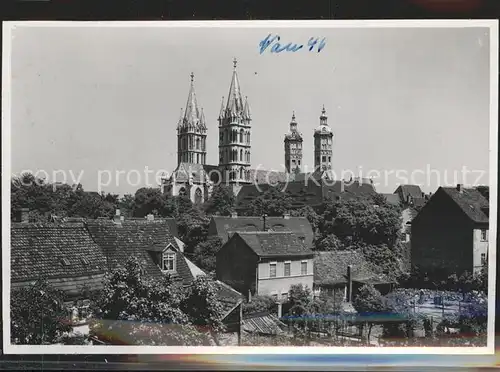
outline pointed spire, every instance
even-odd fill
[[[242,114],[244,109],[243,104],[240,87],[239,81],[236,69],[237,62],[236,57],[233,61],[234,68],[230,87],[228,97],[226,108],[228,112],[231,116],[235,117]]]
[[[200,125],[201,129],[205,130],[206,128],[206,122],[203,107],[201,110]]]
[[[248,101],[248,99],[245,95],[245,101],[244,108],[243,112],[244,116],[245,119],[249,120],[251,119],[251,115],[249,106]]]
[[[219,119],[223,119],[225,115],[224,101],[224,97],[222,97],[221,104],[220,112],[219,115]]]
[[[177,127],[178,130],[182,127],[183,123],[183,117],[184,111],[183,113],[183,108],[180,109],[180,114]]]
[[[186,108],[184,115],[183,125],[187,126],[192,129],[199,125],[201,121],[201,112],[198,106],[194,85],[194,73],[190,74],[191,81]]]

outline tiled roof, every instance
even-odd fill
[[[298,256],[308,256],[313,255],[313,251],[303,243],[300,240],[295,234],[284,232],[239,232],[234,235],[239,236],[254,252],[256,254],[261,257],[275,257]]]
[[[215,216],[211,218],[210,227],[215,227],[216,233],[223,241],[225,243],[234,232],[243,231],[263,231],[263,219],[260,217],[252,217],[238,216],[234,218],[232,217],[225,217]],[[266,228],[275,231],[287,231],[292,232],[298,236],[304,236],[306,245],[311,247],[314,239],[314,233],[311,225],[306,217],[266,217]]]
[[[399,194],[389,194],[383,193],[385,194],[381,194],[386,198],[388,204],[395,205],[399,205],[401,201]]]
[[[292,203],[292,207],[299,208],[304,205],[315,206],[320,206],[325,198],[337,199],[339,197],[349,199],[368,196],[376,194],[376,190],[371,182],[346,182],[321,179],[307,178],[307,180],[289,182],[278,188],[290,196]],[[258,185],[252,184],[243,186],[237,196],[237,209],[242,210],[245,206],[272,186],[266,184]]]
[[[440,187],[464,212],[471,220],[477,223],[488,223],[489,221],[488,215],[485,213],[484,209],[489,207],[489,202],[476,188],[464,188],[460,191],[453,187]]]
[[[218,287],[218,299],[222,302],[225,313],[224,315],[227,316],[240,302],[244,300],[244,296],[238,292],[228,285],[218,280],[215,282]]]
[[[250,169],[250,182],[258,184],[276,184],[282,182],[286,182],[289,177],[287,173],[282,171],[267,170],[255,169]]]
[[[88,284],[92,283],[90,277],[103,275],[106,270],[106,260],[98,245],[94,242],[82,223],[43,224],[13,223],[11,230],[11,282],[25,282],[44,277],[50,280],[55,279],[61,279],[57,282],[69,290],[77,288],[71,288],[72,282],[68,279],[82,277],[89,277]]]
[[[370,282],[373,284],[391,282],[379,270],[368,262],[360,251],[354,250],[349,251],[338,251],[316,252],[314,259],[314,282],[318,285],[329,285],[347,283],[347,266],[352,265],[352,280],[360,282]]]
[[[428,200],[428,199],[424,197],[419,197],[421,198],[413,198],[412,201],[412,205],[417,208],[422,207],[425,205]]]
[[[408,201],[408,196],[410,196],[413,198],[422,198],[422,191],[419,185],[400,185],[395,191],[394,193],[398,193],[401,192],[404,201]]]
[[[257,313],[244,316],[242,320],[242,331],[249,333],[254,333],[262,335],[275,335],[282,334],[286,328],[286,325],[282,322],[275,316],[271,314],[267,313]]]
[[[88,220],[86,225],[95,241],[103,250],[108,259],[108,266],[111,269],[117,266],[123,266],[131,255],[138,258],[147,275],[154,277],[162,275],[159,266],[154,262],[149,250],[165,249],[170,244],[177,250],[179,249],[174,238],[169,231],[167,222],[164,220],[157,220],[149,221],[145,220],[123,221],[119,224],[115,223],[111,220]],[[180,275],[185,275],[187,280],[191,279],[188,273],[187,264],[182,260],[177,264],[177,269]]]

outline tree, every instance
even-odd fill
[[[168,275],[154,282],[143,277],[140,263],[135,257],[131,257],[124,267],[117,268],[108,275],[103,290],[92,306],[92,310],[96,319],[91,328],[91,332],[101,338],[109,334],[118,334],[122,337],[129,337],[128,343],[147,345],[201,345],[209,343],[207,338],[195,328],[189,315],[184,312],[189,295],[181,284]],[[114,343],[125,340],[107,340]]]
[[[133,215],[136,217],[144,217],[149,214],[153,214],[157,216],[161,215],[164,216],[166,208],[167,200],[165,195],[160,192],[162,191],[158,188],[150,188],[144,187],[137,190],[134,196],[134,200],[133,205],[134,206]]]
[[[289,212],[292,206],[290,197],[286,191],[282,191],[282,189],[279,185],[270,187],[253,200],[253,202],[247,205],[244,214],[248,216],[261,216],[265,214],[269,216],[281,216],[284,214]]]
[[[235,203],[235,196],[232,190],[229,186],[221,184],[214,187],[211,195],[205,206],[206,213],[210,215],[217,215],[228,216],[233,212]]]
[[[373,285],[369,284],[364,284],[360,289],[359,293],[355,297],[353,301],[353,305],[355,309],[363,320],[365,324],[368,329],[367,338],[368,342],[369,342],[373,325],[374,324],[373,317],[380,313],[384,312],[385,308],[384,301],[383,297],[377,289],[375,289]]]
[[[313,232],[317,230],[321,222],[321,216],[317,214],[315,210],[311,207],[311,206],[307,205],[299,209],[296,209],[291,211],[291,216],[300,217],[306,217],[310,223],[313,229]]]
[[[71,327],[69,323],[69,312],[64,304],[65,298],[64,293],[51,287],[45,280],[39,279],[35,284],[11,291],[11,342],[15,344],[35,345],[52,344],[56,343],[64,334],[71,331]]]
[[[321,237],[315,241],[315,250],[320,251],[338,251],[346,249],[343,243],[336,235],[332,234],[328,234],[327,236]]]
[[[130,194],[126,194],[118,200],[118,207],[120,210],[122,215],[125,216],[129,217],[133,217],[133,215],[135,207],[135,197]]]
[[[243,304],[242,310],[244,315],[249,314],[263,312],[267,312],[271,313],[277,310],[276,300],[269,296],[256,296],[252,297],[251,301]]]
[[[193,260],[195,264],[207,272],[214,272],[216,268],[216,255],[219,250],[222,246],[223,242],[221,238],[217,236],[213,236],[215,237],[210,237],[205,241],[200,242],[195,246],[193,254]]]
[[[180,240],[186,244],[186,252],[192,253],[197,245],[202,242],[205,242],[208,236],[208,229],[210,220],[200,209],[195,206],[193,206],[177,217],[176,216],[179,235]]]
[[[215,334],[224,330],[224,326],[222,320],[222,315],[224,311],[223,306],[218,297],[218,289],[213,280],[205,276],[198,276],[189,287],[183,301],[181,303],[181,308],[183,312],[187,314],[191,322],[196,326],[207,327],[214,340],[216,338]]]

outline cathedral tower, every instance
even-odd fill
[[[290,123],[290,130],[285,136],[284,142],[285,158],[285,167],[287,173],[301,173],[302,151],[302,145],[303,139],[301,133],[297,129],[297,124],[295,116],[294,112]]]
[[[333,137],[332,129],[328,125],[327,121],[328,117],[327,117],[324,105],[320,117],[320,125],[315,129],[314,134],[314,165],[316,170],[327,170],[331,169],[331,168]]]
[[[203,111],[199,109],[194,88],[194,74],[191,72],[191,83],[185,111],[181,116],[177,127],[178,139],[178,163],[206,164],[206,144],[207,130],[206,123]]]
[[[236,70],[237,60],[233,60],[234,68],[228,97],[225,107],[223,99],[219,116],[219,168],[222,173],[223,181],[233,185],[250,182],[250,137],[251,127],[250,129],[251,117],[248,101],[243,102],[238,76]]]

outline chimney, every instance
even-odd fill
[[[120,209],[116,209],[115,216],[113,218],[114,223],[119,224],[121,224],[121,216]]]
[[[461,184],[457,184],[457,187],[456,188],[459,193],[461,193],[463,190],[463,185]]]
[[[231,218],[237,218],[238,217],[237,212],[231,212]]]
[[[248,302],[249,304],[252,300],[251,290],[249,288],[248,290]]]
[[[147,221],[154,221],[154,215],[150,213],[150,215],[149,213],[146,217]]]
[[[29,208],[20,208],[15,211],[15,220],[16,222],[25,223],[29,223]]]
[[[345,187],[344,180],[341,180],[340,183],[341,183],[340,187],[340,191],[342,194],[345,190]]]
[[[263,214],[262,219],[263,217],[263,231],[267,231],[266,221],[267,215],[268,214]]]
[[[290,218],[290,214],[288,213],[284,213],[283,216],[284,219],[289,219]]]
[[[282,316],[282,304],[280,301],[278,304],[278,318],[279,320]]]
[[[347,282],[348,280],[347,287],[347,302],[352,302],[352,266],[350,265],[348,265],[347,270]]]

